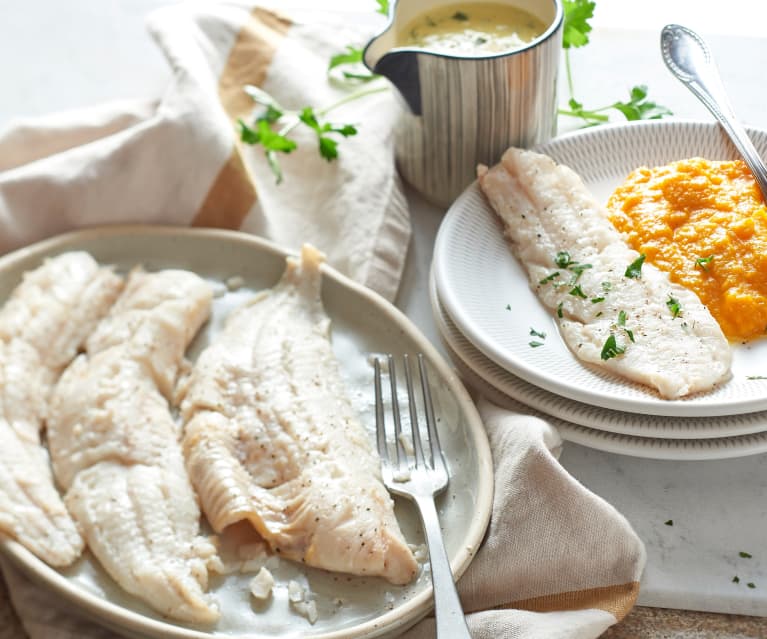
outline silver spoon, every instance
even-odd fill
[[[762,193],[763,198],[767,201],[767,167],[760,157],[743,127],[737,121],[709,49],[704,40],[695,32],[683,26],[671,24],[663,28],[661,34],[661,51],[664,62],[675,77],[681,81],[691,92],[699,98],[719,122],[748,165]]]

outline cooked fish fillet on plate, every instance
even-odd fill
[[[672,399],[707,390],[729,378],[731,358],[730,347],[716,321],[694,293],[670,281],[667,275],[644,261],[638,253],[628,247],[574,171],[541,154],[513,148],[507,151],[498,165],[480,171],[480,186],[501,220],[516,255],[527,271],[530,283],[540,299],[557,318],[562,336],[573,353],[583,361],[607,368],[627,378],[655,388],[663,397]]]
[[[41,442],[40,433],[46,413],[50,388],[63,368],[72,359],[100,318],[106,314],[121,289],[122,280],[109,269],[101,267],[88,253],[77,251],[65,253],[47,260],[38,268],[27,273],[0,311],[0,530],[12,537],[51,565],[60,567],[70,565],[83,551],[83,541],[55,486],[47,452]]]
[[[210,312],[212,292],[208,283],[189,271],[169,270],[149,274],[136,269],[130,276],[122,296],[87,341],[87,350],[67,368],[53,392],[48,423],[48,439],[56,477],[66,490],[66,503],[82,530],[91,551],[118,584],[170,618],[206,624],[218,619],[219,609],[207,594],[208,563],[216,557],[215,546],[199,532],[200,511],[182,459],[179,429],[168,407],[186,348]]]
[[[418,565],[402,535],[393,512],[393,503],[380,478],[380,463],[346,393],[329,338],[329,321],[320,299],[322,255],[310,247],[304,247],[300,261],[290,258],[280,282],[231,314],[224,329],[200,355],[189,378],[181,406],[184,423],[184,448],[189,471],[209,522],[217,532],[239,521],[249,521],[278,555],[324,569],[362,575],[381,576],[398,585],[415,579]]]

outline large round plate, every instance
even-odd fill
[[[434,270],[440,298],[459,329],[477,348],[503,368],[533,384],[563,397],[613,410],[668,416],[720,416],[767,410],[767,381],[748,378],[767,376],[767,340],[733,345],[732,379],[710,391],[678,400],[665,400],[648,387],[620,378],[606,370],[579,362],[559,336],[554,319],[530,289],[524,269],[512,255],[493,212],[476,183],[469,187],[450,208],[439,230],[434,250]],[[703,156],[713,160],[737,158],[736,152],[716,124],[662,121],[600,127],[567,135],[537,148],[578,172],[599,201],[604,202],[630,171],[642,165],[655,166],[686,157]],[[544,347],[530,348],[530,327],[549,333]],[[758,150],[767,153],[767,131],[749,131]]]
[[[464,367],[469,369],[477,376],[507,396],[532,408],[570,424],[585,426],[590,429],[634,437],[666,439],[716,439],[747,435],[764,435],[767,431],[767,413],[759,412],[728,416],[710,417],[667,417],[610,410],[578,402],[549,392],[510,373],[496,364],[472,345],[454,324],[440,301],[432,271],[429,292],[434,319],[443,340],[450,349],[451,360],[459,359]]]
[[[248,582],[252,575],[214,577],[211,590],[222,607],[222,620],[214,627],[200,628],[169,621],[118,588],[88,553],[71,568],[60,571],[50,568],[16,542],[3,540],[0,549],[30,577],[71,602],[73,606],[103,624],[130,636],[187,639],[226,636],[256,638],[295,636],[332,639],[388,636],[399,632],[428,612],[431,606],[430,572],[426,569],[410,587],[395,587],[382,580],[341,576],[282,561],[275,572],[277,584],[270,604],[255,607],[248,596]],[[380,297],[330,268],[324,268],[323,301],[332,322],[332,340],[356,408],[372,431],[374,422],[371,353],[423,352],[429,364],[436,412],[440,418],[440,433],[451,474],[449,489],[438,502],[448,554],[456,577],[464,572],[481,541],[490,515],[492,495],[492,462],[487,439],[476,409],[452,368],[404,315]],[[172,266],[193,270],[215,283],[222,292],[228,277],[241,276],[245,286],[215,299],[212,317],[189,351],[192,359],[218,329],[228,310],[252,295],[253,291],[272,286],[283,271],[286,254],[274,246],[250,235],[225,231],[147,227],[112,227],[68,234],[15,252],[0,259],[0,300],[4,300],[26,270],[36,267],[44,257],[73,249],[87,250],[102,263],[115,264],[122,272],[141,262],[149,271]],[[320,619],[313,625],[289,609],[286,586],[290,579],[306,579],[317,601]],[[418,545],[423,541],[417,514],[408,502],[397,502],[397,515],[407,540]]]

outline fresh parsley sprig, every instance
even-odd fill
[[[587,127],[607,122],[610,118],[605,112],[616,109],[628,120],[658,119],[673,114],[669,109],[648,99],[648,89],[646,85],[640,84],[631,88],[628,101],[617,101],[605,106],[594,109],[586,109],[581,101],[575,99],[573,77],[570,60],[570,49],[584,46],[589,43],[589,34],[592,28],[589,22],[593,17],[596,4],[593,0],[563,0],[564,11],[563,42],[566,75],[569,93],[568,109],[559,109],[561,115],[580,118]]]
[[[278,184],[284,179],[278,157],[279,153],[288,154],[297,148],[297,142],[287,136],[301,123],[316,132],[320,156],[330,162],[338,157],[338,140],[333,135],[344,138],[356,135],[358,129],[353,124],[336,124],[323,120],[324,116],[332,110],[346,103],[377,92],[388,90],[386,86],[367,87],[348,94],[334,103],[322,108],[307,106],[297,111],[284,108],[269,93],[258,87],[246,84],[245,90],[256,103],[264,107],[250,125],[239,118],[238,123],[241,142],[252,145],[259,145],[263,147],[267,161]]]

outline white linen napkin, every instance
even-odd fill
[[[318,154],[315,133],[304,126],[291,133],[299,148],[280,158],[285,180],[277,185],[261,148],[239,143],[236,120],[251,121],[255,103],[244,91],[245,84],[259,85],[287,108],[324,107],[348,95],[351,89],[328,82],[326,71],[330,57],[348,42],[363,42],[370,34],[353,27],[317,22],[306,24],[252,5],[229,2],[190,2],[159,9],[148,17],[149,30],[171,65],[174,80],[161,100],[122,101],[81,110],[12,122],[0,136],[0,253],[71,229],[102,224],[139,223],[206,226],[239,229],[266,237],[287,248],[298,249],[306,241],[320,248],[334,267],[392,300],[396,294],[411,233],[407,205],[393,161],[393,131],[398,109],[393,92],[383,91],[340,106],[327,116],[334,122],[357,124],[358,134],[341,141],[338,159],[329,163]]]
[[[310,241],[322,249],[335,267],[393,300],[400,280],[410,230],[406,204],[391,154],[395,110],[391,93],[380,93],[341,107],[332,119],[359,124],[359,134],[341,142],[339,160],[330,164],[318,156],[311,131],[297,132],[298,150],[283,159],[284,183],[277,186],[260,149],[236,142],[234,119],[248,116],[253,105],[241,86],[257,83],[290,108],[330,103],[344,93],[326,81],[327,58],[348,42],[365,40],[359,31],[337,23],[303,23],[245,4],[188,2],[152,13],[148,27],[173,68],[173,82],[161,100],[123,101],[63,114],[14,122],[0,138],[0,253],[63,231],[96,224],[136,222],[234,227],[268,237],[289,248]],[[483,545],[458,586],[474,637],[503,637],[592,639],[627,614],[637,598],[645,549],[623,516],[568,475],[554,457],[562,442],[554,429],[544,422],[480,400],[479,404],[491,443],[495,466],[495,494],[491,524]],[[79,616],[72,606],[41,588],[4,560],[0,563],[20,626],[0,588],[0,620],[8,619],[1,636],[18,636],[22,626],[29,639],[105,639],[119,636]],[[411,638],[434,637],[433,621],[427,618],[404,635]]]

